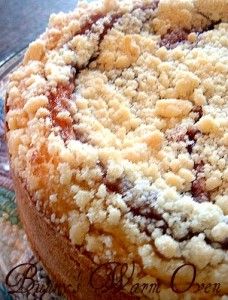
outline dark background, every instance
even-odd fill
[[[19,51],[25,47],[28,43],[32,41],[44,31],[46,27],[49,17],[51,13],[63,11],[66,12],[72,10],[76,6],[77,0],[0,0],[0,63]]]

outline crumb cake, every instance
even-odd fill
[[[11,75],[6,100],[6,126],[11,165],[20,215],[34,251],[40,258],[46,268],[70,299],[219,299],[228,292],[228,60],[228,0],[222,0],[144,0],[114,1],[104,0],[103,2],[79,3],[77,8],[71,12],[51,15],[49,24],[44,34],[29,46],[21,66]],[[110,283],[110,271],[121,266],[121,279]],[[152,294],[144,287],[151,282],[159,284],[160,291]],[[175,279],[175,288],[170,288],[173,276],[180,266],[184,266]],[[99,274],[91,277],[91,271],[100,266],[105,266]],[[191,282],[194,271],[197,277],[190,289],[186,288]],[[210,294],[216,285],[220,285],[219,292]]]

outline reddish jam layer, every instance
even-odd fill
[[[186,134],[188,138],[188,142],[187,149],[190,155],[191,153],[192,155],[193,148],[196,142],[196,135],[201,132],[197,129],[193,127],[188,129]]]
[[[108,31],[112,29],[114,25],[122,16],[122,15],[120,12],[119,14],[115,14],[111,16],[111,18],[110,22],[104,24],[104,28],[103,31],[100,36],[100,40],[99,43],[103,40],[105,36],[108,32]]]
[[[222,249],[224,250],[228,250],[228,238],[226,238],[221,244]]]
[[[190,32],[184,29],[174,29],[176,30],[172,30],[168,31],[165,35],[164,34],[161,38],[160,46],[164,46],[168,49],[172,49],[176,47],[177,47],[177,45],[187,40],[188,36],[188,35]]]
[[[68,112],[69,106],[69,100],[74,90],[74,84],[72,83],[67,84],[69,85],[62,85],[62,84],[57,87],[57,91],[55,93],[51,93],[49,97],[49,107],[51,114],[51,118],[54,126],[56,127],[56,126],[60,127],[61,131],[61,135],[64,140],[66,140],[70,138],[74,138],[73,125],[73,120],[65,120],[58,117],[58,113],[66,111]]]
[[[104,14],[98,13],[96,14],[95,14],[89,17],[91,18],[82,26],[80,31],[79,34],[85,34],[87,30],[88,31],[92,29],[91,28],[95,23],[101,19],[102,19],[106,16]]]
[[[197,122],[202,118],[203,114],[203,110],[202,106],[195,106],[192,110],[192,112],[197,114],[197,118],[195,120],[195,124]]]
[[[191,30],[190,30],[183,28],[177,28],[173,30],[169,30],[165,35],[161,36],[161,39],[160,46],[164,46],[168,49],[173,49],[178,46],[178,44],[185,42],[188,38],[188,35],[192,32],[194,32],[200,35],[201,33],[212,30],[214,29],[216,25],[217,25],[222,21],[220,20],[216,22],[213,22],[205,28],[198,29],[194,28]]]
[[[194,180],[192,184],[191,191],[193,198],[197,201],[201,203],[201,202],[210,201],[210,195],[206,190],[206,183],[205,179],[202,175],[204,170],[204,164],[201,160],[201,162],[197,164],[195,164],[194,168],[196,171],[196,179]]]
[[[198,202],[210,201],[210,195],[206,190],[206,184],[205,179],[202,175],[204,170],[204,164],[202,161],[199,163],[195,163],[194,170],[195,168],[196,174],[196,179],[192,182],[191,191],[190,191],[194,200]],[[187,148],[189,154],[191,155],[192,153],[197,140],[197,135],[201,133],[200,132],[194,125],[186,129],[181,128],[178,130],[173,134],[167,137],[171,142],[178,142],[182,141],[186,142],[186,150]],[[192,112],[196,113],[195,123],[197,123],[203,115],[203,111],[201,106],[195,106],[197,107],[193,108]]]
[[[193,126],[189,128],[188,129],[186,133],[186,134],[188,138],[189,143],[187,147],[189,154],[191,154],[193,150],[193,146],[194,147],[197,140],[195,136],[201,132],[196,128]],[[193,108],[192,112],[195,113],[196,113],[195,123],[196,123],[200,120],[203,115],[203,110],[201,106],[197,106]]]
[[[162,215],[158,213],[156,209],[155,208],[150,206],[148,203],[144,203],[144,204],[140,206],[135,206],[137,205],[133,204],[130,206],[130,209],[134,216],[141,216],[146,218],[147,219],[156,220],[158,221],[163,220]]]

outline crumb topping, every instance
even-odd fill
[[[70,240],[95,261],[120,260],[131,260],[131,254],[141,267],[141,272],[163,278],[182,262],[195,264],[197,268],[214,278],[221,273],[220,280],[227,285],[228,205],[228,26],[228,2],[224,0],[185,0],[133,1],[104,1],[102,5],[95,2],[87,4],[81,2],[75,11],[65,14],[51,15],[47,31],[28,48],[22,65],[11,76],[8,89],[7,108],[8,143],[13,171],[26,183],[27,189],[31,194],[38,210],[43,212]]]

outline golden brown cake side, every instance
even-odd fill
[[[132,296],[130,296],[122,291],[115,293],[114,294],[111,286],[109,291],[96,293],[95,289],[89,284],[91,273],[98,267],[89,259],[80,253],[77,248],[70,243],[69,239],[59,234],[59,233],[55,228],[35,207],[33,202],[27,191],[25,186],[19,178],[14,173],[13,175],[14,185],[16,193],[19,214],[30,243],[35,254],[41,261],[53,280],[57,283],[58,288],[67,295],[68,299],[95,300],[113,300],[117,299],[124,300],[135,300],[139,298]],[[99,286],[104,278],[100,278],[96,275],[96,286]]]

